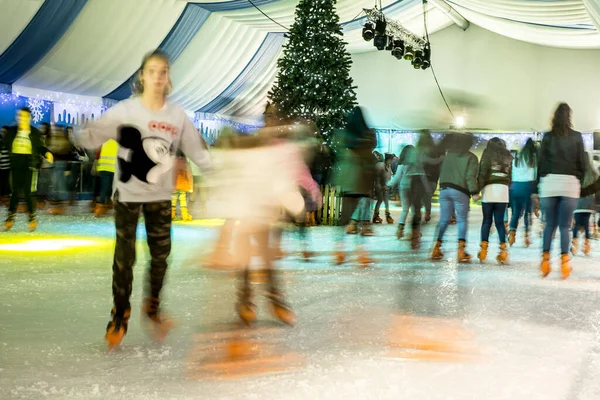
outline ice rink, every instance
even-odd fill
[[[497,235],[493,232],[487,264],[456,265],[456,227],[450,227],[445,245],[446,261],[435,263],[427,260],[438,215],[424,228],[423,249],[419,252],[411,251],[409,242],[395,240],[395,225],[376,226],[376,235],[364,241],[377,262],[364,270],[354,263],[336,266],[332,260],[337,227],[309,228],[310,246],[317,256],[308,264],[300,258],[298,238],[292,228],[286,233],[283,246],[289,255],[278,263],[289,300],[297,315],[297,327],[282,326],[270,315],[266,302],[259,300],[259,322],[252,328],[239,328],[234,310],[236,280],[231,273],[202,268],[197,259],[209,250],[217,231],[217,221],[175,223],[171,265],[163,295],[165,308],[178,324],[164,345],[153,344],[140,321],[140,306],[148,256],[140,224],[133,311],[128,333],[119,351],[107,353],[103,338],[111,307],[111,272],[114,229],[112,218],[97,219],[87,216],[41,216],[38,232],[25,233],[25,217],[21,214],[13,231],[0,235],[0,399],[136,399],[408,399],[549,400],[600,399],[600,242],[594,241],[592,257],[578,256],[573,259],[574,274],[566,281],[560,280],[557,251],[553,255],[554,272],[544,281],[539,276],[540,239],[535,231],[533,245],[526,250],[521,233],[510,252],[510,265],[500,266],[494,261],[497,250]],[[468,249],[476,257],[481,219],[479,208],[472,208]],[[346,236],[347,250],[360,239]]]

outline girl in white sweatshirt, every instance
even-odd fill
[[[136,248],[136,232],[140,213],[143,213],[151,258],[143,310],[157,340],[163,341],[171,325],[160,307],[160,294],[167,268],[167,261],[171,248],[171,196],[174,186],[173,169],[176,151],[180,150],[201,168],[209,168],[209,156],[202,139],[185,113],[181,108],[167,101],[171,86],[168,57],[159,50],[145,56],[133,86],[134,96],[109,109],[100,119],[86,124],[77,134],[77,140],[81,146],[92,149],[98,148],[112,138],[119,143],[118,160],[114,188],[115,221],[117,234],[113,267],[113,282],[112,286],[114,305],[111,319],[107,326],[105,338],[110,349],[120,344],[127,331],[130,314],[130,304]]]

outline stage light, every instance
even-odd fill
[[[424,47],[423,54],[423,60],[421,68],[425,70],[431,66],[431,49],[429,43]]]
[[[388,37],[377,34],[374,39],[374,46],[380,51],[385,49],[387,45]]]
[[[392,51],[394,47],[393,44],[393,38],[392,36],[388,36],[387,42],[388,40],[387,47],[384,49],[387,51]]]
[[[423,53],[421,50],[417,50],[412,61],[412,64],[415,69],[420,69],[422,65],[423,59]]]
[[[364,25],[362,32],[362,36],[365,41],[369,41],[373,39],[375,34],[375,28],[373,24],[374,23],[368,22]]]
[[[403,59],[404,53],[404,44],[402,40],[394,40],[393,43],[393,49],[391,53],[391,54],[399,60]]]
[[[404,59],[410,61],[412,61],[414,58],[414,51],[412,46],[406,46],[404,55]]]
[[[457,116],[455,119],[455,124],[454,124],[456,128],[460,129],[464,127],[465,125],[465,120],[464,116]]]
[[[376,21],[376,25],[375,29],[377,34],[380,35],[386,35],[386,31],[387,23],[385,19],[385,18],[382,17]]]

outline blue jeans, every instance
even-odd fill
[[[546,197],[541,199],[541,205],[545,218],[546,225],[544,230],[543,239],[543,252],[549,252],[551,248],[552,238],[557,228],[560,228],[560,234],[561,254],[568,254],[570,246],[570,226],[573,218],[573,214],[578,202],[578,198],[560,197]]]
[[[447,228],[454,212],[456,212],[456,216],[458,228],[458,240],[466,240],[467,236],[467,219],[469,211],[469,195],[452,188],[445,188],[440,191],[439,197],[440,207],[440,220],[438,228],[438,240],[442,241]]]
[[[68,200],[68,178],[65,174],[68,168],[68,162],[64,161],[57,161],[54,163],[53,174],[53,190],[54,194],[53,199],[58,202],[62,202]]]
[[[114,172],[102,171],[99,174],[99,178],[101,182],[100,196],[99,200],[101,204],[107,204],[109,199],[113,196],[112,195]]]
[[[504,225],[504,217],[507,207],[507,203],[482,203],[483,219],[481,230],[481,242],[488,242],[492,222],[494,222],[499,236],[499,243],[506,243],[506,229]]]
[[[574,222],[573,235],[573,239],[577,239],[579,235],[580,230],[583,229],[585,234],[585,238],[589,240],[591,237],[590,233],[589,224],[592,213],[584,212],[580,212],[578,213],[574,213]]]
[[[359,221],[361,222],[368,221],[370,222],[372,217],[371,210],[371,199],[368,197],[362,197],[359,201],[357,206],[354,211],[351,217],[351,220]]]
[[[532,207],[531,196],[533,192],[533,182],[513,182],[510,189],[510,199],[512,212],[512,216],[510,222],[510,230],[517,230],[520,218],[524,213],[524,219],[526,231],[527,233],[529,231],[531,216],[531,211]]]

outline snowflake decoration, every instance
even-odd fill
[[[38,122],[42,120],[43,116],[43,102],[41,99],[37,98],[29,98],[28,101],[28,106],[31,110],[32,121],[37,124]]]

